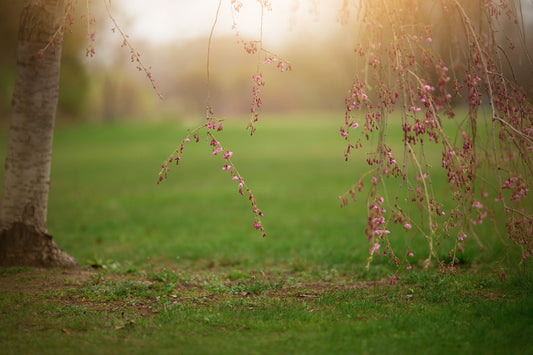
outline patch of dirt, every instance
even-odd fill
[[[267,271],[244,271],[232,267],[224,269],[203,266],[205,268],[153,268],[126,274],[87,269],[62,270],[54,269],[0,268],[0,296],[6,296],[6,304],[0,303],[0,318],[9,315],[6,319],[18,318],[20,313],[20,328],[27,332],[43,329],[54,329],[68,335],[96,328],[104,328],[110,331],[145,325],[156,331],[161,325],[160,321],[172,316],[172,309],[203,312],[220,309],[239,312],[254,312],[286,305],[288,309],[305,310],[319,315],[324,313],[340,314],[337,305],[353,299],[378,305],[377,310],[383,305],[399,306],[432,302],[424,298],[423,286],[409,284],[391,286],[389,279],[377,281],[360,281],[349,275],[338,274],[322,276],[285,270]],[[475,301],[496,300],[506,296],[494,293],[495,289],[486,288],[473,295],[473,289],[465,290],[464,299],[472,297]],[[356,320],[377,319],[384,315],[370,306],[354,315]],[[54,320],[44,328],[40,327],[46,316]],[[446,302],[444,296],[439,303]]]
[[[102,276],[95,270],[89,269],[77,269],[67,270],[34,268],[26,270],[11,270],[7,269],[0,273],[0,293],[7,294],[37,295],[47,291],[61,292],[80,288],[105,281],[113,281],[130,280],[138,282],[152,284],[156,281],[144,275],[121,274],[107,273]],[[345,290],[350,289],[384,287],[387,283],[383,281],[369,281],[352,283],[339,279],[331,282],[312,280],[300,280],[267,290],[260,293],[286,297],[313,298],[328,292]],[[263,273],[245,280],[234,280],[226,279],[224,274],[211,271],[207,273],[200,272],[192,273],[189,280],[180,280],[175,283],[175,290],[171,293],[190,294],[197,294],[191,298],[206,297],[205,286],[214,275],[220,278],[226,288],[247,285],[256,282],[263,284],[269,283],[273,285],[284,279],[287,275],[271,275]],[[254,293],[243,291],[240,296],[250,296]]]
[[[64,270],[42,269],[37,268],[25,271],[6,271],[0,275],[0,293],[36,294],[52,290],[62,290],[70,288],[74,285],[83,283],[91,280],[91,275],[98,275],[97,271],[81,270]]]
[[[17,294],[29,297],[39,297],[48,291],[54,293],[54,300],[57,304],[77,306],[82,306],[92,311],[103,311],[111,313],[129,312],[142,316],[151,316],[156,314],[152,306],[155,300],[139,300],[135,302],[131,302],[131,300],[119,300],[96,302],[88,300],[81,296],[76,296],[76,292],[69,293],[64,291],[75,291],[95,284],[96,280],[105,281],[135,280],[141,282],[152,282],[139,278],[135,278],[130,275],[106,274],[104,278],[100,279],[98,271],[90,269],[88,270],[78,269],[66,270],[50,269],[12,270],[14,271],[8,270],[0,274],[0,294]]]
[[[210,269],[206,271],[180,271],[171,274],[177,277],[172,282],[158,281],[143,272],[133,274],[101,273],[93,269],[58,270],[54,269],[0,269],[0,294],[13,294],[40,301],[52,302],[61,305],[79,306],[91,311],[102,311],[127,317],[134,316],[148,317],[156,315],[163,299],[169,304],[183,304],[206,306],[222,303],[235,298],[249,298],[251,307],[260,297],[278,300],[309,302],[328,294],[354,290],[362,295],[372,294],[378,297],[388,297],[389,280],[373,281],[358,281],[338,275],[327,281],[321,279],[304,277],[291,272],[279,273],[258,272],[238,273],[244,277],[236,279],[228,270]],[[131,281],[148,286],[148,293],[140,297],[127,295],[119,299],[107,300],[96,295],[99,291],[113,285],[115,281]],[[396,294],[411,302],[415,296],[409,286],[397,285]],[[479,296],[489,299],[497,299],[501,296],[488,289],[482,291]],[[170,283],[172,287],[165,289]]]

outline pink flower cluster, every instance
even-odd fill
[[[385,234],[384,231],[388,234],[389,232],[386,228],[386,221],[384,217],[386,210],[382,206],[384,201],[383,197],[378,196],[370,206],[369,206],[367,226],[366,231],[367,238],[370,242],[373,236]]]
[[[260,96],[261,91],[261,87],[262,87],[266,84],[262,79],[263,75],[260,73],[258,73],[252,76],[253,87],[252,90],[252,101],[250,110],[251,116],[250,120],[246,128],[247,130],[250,129],[250,135],[254,134],[256,130],[255,124],[259,118],[259,110],[262,105],[262,100]]]
[[[363,183],[362,179],[359,179],[357,184],[354,185],[347,191],[342,195],[338,197],[342,201],[341,206],[342,207],[347,206],[349,202],[348,196],[350,196],[354,203],[355,202],[357,201],[357,192],[362,192],[364,187],[364,183]]]
[[[245,51],[249,54],[253,54],[257,53],[258,50],[260,45],[260,42],[255,40],[250,40],[252,41],[241,41],[242,44]]]
[[[343,126],[340,127],[340,134],[348,143],[344,156],[347,162],[353,149],[361,148],[362,146],[360,139],[353,143],[350,139],[350,131],[359,128],[359,123],[355,121],[352,115],[353,111],[361,109],[371,109],[373,106],[371,101],[365,91],[365,84],[357,78],[353,82],[352,86],[345,99],[345,117]],[[364,128],[367,128],[366,124]]]
[[[213,148],[213,155],[217,155],[219,153],[223,153],[222,156],[224,163],[222,167],[222,171],[229,171],[231,177],[233,181],[238,181],[238,191],[240,195],[245,196],[245,191],[252,206],[252,211],[254,215],[253,227],[261,232],[263,237],[266,237],[266,233],[261,221],[261,217],[263,217],[263,212],[258,209],[256,200],[250,188],[247,187],[242,176],[239,173],[231,161],[232,154],[234,153],[222,147],[220,142],[219,142],[211,135],[212,139],[210,144]]]
[[[425,22],[420,12],[424,11],[423,1],[401,0],[392,6],[385,0],[362,0],[358,10],[363,23],[365,35],[355,51],[359,56],[356,63],[365,69],[363,80],[356,76],[345,98],[344,122],[338,131],[347,144],[344,154],[346,161],[354,150],[362,147],[363,136],[368,142],[373,133],[376,149],[364,157],[372,168],[370,182],[370,203],[366,233],[370,245],[369,252],[376,255],[386,247],[383,238],[387,236],[385,212],[380,203],[380,191],[386,187],[379,183],[384,176],[401,177],[399,190],[407,188],[407,199],[401,192],[395,197],[393,214],[400,211],[394,221],[403,224],[405,230],[411,230],[412,224],[428,235],[432,254],[434,245],[438,245],[441,232],[447,237],[456,236],[459,245],[467,240],[462,230],[468,230],[470,239],[478,239],[472,228],[488,220],[496,220],[498,213],[491,208],[498,204],[506,217],[508,234],[522,249],[524,257],[530,257],[533,240],[533,218],[529,206],[531,202],[529,187],[533,180],[531,171],[533,144],[533,106],[525,91],[516,84],[514,74],[505,71],[513,54],[506,51],[498,41],[491,37],[491,29],[495,33],[490,17],[498,18],[503,15],[517,21],[512,10],[512,1],[482,1],[480,6],[462,8],[462,2],[443,0],[438,3],[444,15],[463,29],[450,34],[461,49],[450,48],[443,52],[439,47],[450,38],[441,39],[435,31],[438,27]],[[426,141],[442,145],[442,167],[445,172],[455,206],[446,215],[433,190],[429,174],[435,171],[425,149]],[[387,147],[385,140],[392,130],[388,130],[390,114],[394,108],[400,108],[404,143],[403,166],[398,166],[395,157],[403,156]],[[458,131],[446,120],[455,118],[454,108],[460,99],[465,101],[468,111],[457,125]],[[402,200],[412,202],[422,211],[423,223],[417,223],[408,217],[408,208],[400,207]],[[355,201],[358,188],[363,183],[361,179],[340,197],[343,207],[351,200]],[[493,187],[492,195],[498,197],[495,204],[485,191],[480,194],[480,185]],[[343,21],[348,21],[351,8],[346,2],[342,9]],[[481,15],[487,18],[487,24],[471,20]],[[483,107],[490,115],[477,115]],[[411,166],[418,168],[413,177]],[[354,129],[360,134],[354,138]],[[483,116],[488,116],[486,123]]]
[[[286,61],[280,57],[276,56],[266,56],[264,60],[263,64],[270,64],[277,63],[276,65],[278,69],[282,72],[288,71],[292,71],[292,66],[290,62]]]
[[[517,175],[509,178],[510,179],[505,180],[503,184],[502,189],[508,189],[511,191],[511,195],[510,200],[513,201],[519,201],[523,199],[527,196],[529,190],[528,185],[523,179],[521,175]]]

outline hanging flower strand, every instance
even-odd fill
[[[217,156],[221,156],[223,160],[223,165],[221,169],[229,172],[232,180],[238,182],[238,193],[243,196],[247,197],[250,202],[254,216],[253,227],[257,230],[261,232],[263,237],[266,237],[266,232],[262,222],[263,212],[259,209],[254,195],[251,189],[246,184],[244,179],[235,166],[231,159],[233,152],[223,147],[220,141],[216,139],[214,132],[219,132],[223,130],[223,120],[208,117],[207,122],[193,130],[188,132],[184,139],[180,143],[178,147],[162,164],[157,183],[161,183],[163,180],[168,178],[168,173],[170,168],[170,164],[175,162],[175,165],[179,165],[185,146],[185,145],[193,140],[198,143],[200,139],[199,132],[206,129],[208,143],[212,149],[212,155]]]
[[[292,67],[290,62],[285,60],[280,56],[268,50],[263,47],[263,28],[264,10],[272,11],[272,6],[269,0],[257,0],[261,8],[260,24],[259,28],[260,32],[259,40],[245,40],[241,38],[238,28],[237,19],[240,10],[243,6],[242,2],[237,0],[232,0],[231,5],[233,24],[232,28],[235,30],[238,43],[242,44],[244,50],[247,54],[254,55],[264,55],[264,59],[259,58],[256,74],[252,75],[252,97],[250,111],[251,116],[245,130],[250,130],[250,135],[254,134],[256,130],[256,123],[258,122],[260,109],[262,105],[261,91],[265,84],[261,67],[267,64],[275,64],[281,72],[291,71]]]
[[[209,144],[213,147],[212,154],[222,156],[224,162],[222,168],[223,171],[228,171],[232,179],[238,183],[238,193],[243,196],[248,198],[251,204],[254,216],[253,227],[257,230],[261,232],[263,237],[266,237],[266,232],[262,224],[263,212],[258,208],[256,200],[250,188],[248,187],[243,178],[233,163],[231,159],[233,152],[223,147],[219,141],[215,137],[213,133],[208,128],[208,135],[211,140]]]
[[[115,26],[112,31],[114,32],[118,31],[119,35],[121,36],[123,41],[121,46],[129,48],[130,54],[130,61],[136,64],[137,70],[145,73],[151,84],[154,91],[160,99],[163,99],[163,96],[158,89],[152,74],[151,71],[151,67],[147,67],[141,60],[140,53],[136,50],[134,48],[129,41],[129,37],[121,28],[111,13],[110,6],[110,1],[106,0],[104,3],[109,17]]]
[[[222,0],[219,0],[219,2],[208,41],[206,70],[207,86],[206,122],[202,125],[193,130],[188,132],[184,139],[180,142],[178,147],[162,164],[158,179],[158,184],[168,177],[169,168],[171,163],[179,164],[186,144],[193,140],[198,143],[200,139],[200,131],[206,130],[207,143],[211,146],[213,156],[221,156],[223,160],[222,171],[228,171],[232,180],[237,182],[238,186],[238,193],[243,196],[248,198],[251,205],[254,216],[253,223],[253,227],[261,233],[263,237],[266,237],[266,232],[262,222],[263,212],[258,208],[256,200],[251,190],[246,184],[244,179],[235,166],[231,159],[233,152],[223,147],[220,141],[215,137],[215,133],[223,130],[223,120],[215,118],[214,111],[210,104],[211,65],[210,67],[211,46],[213,35],[219,16]],[[255,132],[254,122],[256,122],[258,117],[258,110],[261,106],[260,87],[265,85],[262,79],[262,74],[253,75],[254,86],[253,91],[252,114],[252,118],[247,128],[251,128],[251,133]],[[261,41],[252,41],[245,44],[245,49],[250,53],[255,53],[261,46]],[[243,4],[240,1],[232,0],[231,5],[234,16],[239,11]],[[262,7],[270,7],[268,0],[261,2]],[[234,17],[234,27],[236,27],[235,16]],[[287,64],[285,63],[281,66],[284,68]]]

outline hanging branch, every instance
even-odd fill
[[[146,66],[141,59],[140,53],[133,47],[129,40],[129,37],[122,29],[118,24],[116,20],[113,16],[110,9],[110,0],[104,0],[105,7],[109,17],[114,25],[113,32],[119,31],[118,32],[122,39],[122,47],[127,47],[130,52],[130,61],[136,64],[137,70],[145,73],[146,77],[150,80],[152,87],[154,91],[160,99],[163,99],[163,96],[160,92],[156,84],[151,71],[151,67]]]
[[[213,109],[210,102],[211,96],[210,88],[211,86],[211,53],[212,41],[216,25],[218,21],[219,17],[222,0],[219,0],[217,9],[208,40],[206,66],[207,91],[206,104],[206,122],[193,130],[189,131],[178,147],[162,164],[158,179],[158,184],[165,179],[168,178],[169,164],[175,162],[175,165],[179,165],[186,143],[190,142],[192,138],[197,144],[200,140],[200,131],[206,130],[206,140],[211,147],[213,156],[222,156],[223,162],[222,170],[229,172],[232,180],[238,182],[238,193],[243,196],[248,198],[254,215],[253,223],[253,227],[261,233],[263,237],[266,237],[266,232],[262,222],[263,212],[259,209],[254,195],[242,176],[231,159],[233,152],[223,146],[221,142],[216,138],[215,133],[223,130],[223,120],[215,118]],[[232,1],[232,6],[235,6]]]

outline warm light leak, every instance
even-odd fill
[[[215,17],[219,0],[154,0],[150,1],[140,0],[116,0],[114,4],[128,21],[128,33],[137,38],[141,38],[156,44],[185,41],[208,36]],[[265,44],[271,46],[277,46],[289,40],[302,35],[302,31],[312,37],[321,36],[329,29],[337,24],[336,13],[340,6],[338,0],[331,1],[305,0],[270,0],[272,11],[263,10],[263,39]],[[261,4],[256,0],[241,0],[243,5],[235,17],[233,16],[231,0],[222,0],[221,8],[215,31],[215,36],[235,34],[237,29],[246,40],[259,40],[261,31]],[[237,27],[233,28],[234,19]]]

